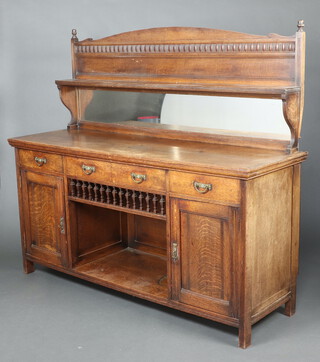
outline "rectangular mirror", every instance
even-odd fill
[[[193,131],[213,133],[213,130],[244,132],[247,136],[261,134],[266,138],[274,137],[286,140],[290,140],[290,130],[284,119],[282,109],[282,100],[268,99],[208,96],[151,93],[137,92],[105,91],[94,91],[92,99],[85,111],[84,120],[89,121],[108,123],[115,123],[129,121],[136,121],[168,125],[172,128],[178,128],[182,126],[187,126],[189,130]]]

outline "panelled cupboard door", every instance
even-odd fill
[[[172,230],[171,234],[172,282],[173,289],[172,298],[182,303],[212,311],[217,314],[232,316],[236,314],[233,301],[235,299],[234,292],[235,287],[234,278],[234,243],[237,221],[237,208],[207,203],[177,199],[172,199],[171,204]]]
[[[65,228],[64,222],[65,216],[63,185],[63,181],[62,177],[40,174],[23,170],[21,171],[22,183],[22,193],[24,214],[25,242],[26,253],[48,263],[55,265],[66,265]]]

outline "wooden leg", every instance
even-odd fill
[[[35,269],[34,264],[34,263],[28,260],[24,257],[23,260],[23,267],[24,273],[28,274],[34,272]]]
[[[251,341],[252,327],[249,319],[248,321],[244,321],[240,322],[239,331],[239,347],[244,349],[250,346],[251,345]]]
[[[293,286],[291,290],[291,297],[289,301],[285,303],[285,307],[284,314],[290,317],[294,315],[296,310],[296,286]]]

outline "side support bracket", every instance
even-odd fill
[[[62,102],[69,110],[71,114],[71,120],[68,125],[68,128],[77,128],[79,124],[80,120],[82,120],[86,109],[92,99],[93,95],[93,90],[89,89],[79,89],[75,87],[65,86],[58,86],[60,94],[60,98]]]
[[[287,90],[282,96],[283,112],[285,120],[289,127],[291,134],[291,139],[289,147],[289,151],[297,150],[300,136],[301,128],[302,117],[301,100],[301,93],[296,91],[291,91]]]

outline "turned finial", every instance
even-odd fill
[[[78,40],[77,35],[77,30],[76,29],[72,29],[72,39],[76,41]]]
[[[304,20],[299,20],[297,25],[298,29],[297,31],[299,32],[303,32],[304,30]]]

